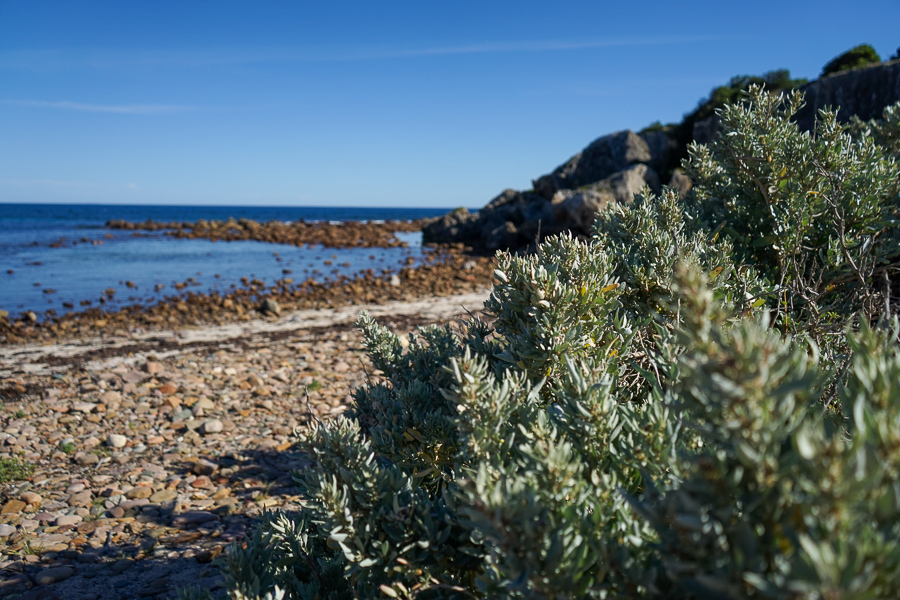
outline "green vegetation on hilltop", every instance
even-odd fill
[[[801,94],[775,95],[754,86],[721,111],[721,134],[709,146],[692,145],[685,166],[695,185],[687,198],[670,189],[638,196],[631,206],[612,204],[598,216],[594,238],[584,242],[565,234],[547,239],[530,257],[500,253],[486,322],[471,318],[457,327],[425,327],[404,346],[397,336],[366,317],[360,320],[372,361],[384,376],[357,388],[349,414],[304,433],[298,447],[312,465],[294,475],[305,505],[300,514],[267,513],[247,546],[231,548],[226,562],[230,598],[459,598],[848,599],[900,597],[900,291],[900,169],[894,136],[900,127],[900,104],[885,111],[883,122],[839,124],[833,113],[822,112],[814,134],[800,132],[790,118],[802,101]],[[185,598],[209,597],[194,589]]]
[[[846,71],[881,63],[881,58],[872,46],[868,44],[862,44],[845,52],[831,60],[824,67],[821,76],[823,77],[832,75]]]
[[[793,78],[788,69],[778,69],[759,75],[741,75],[732,77],[727,84],[713,88],[708,97],[702,99],[694,110],[686,114],[680,123],[663,124],[657,120],[640,131],[642,132],[662,131],[675,141],[677,150],[663,168],[660,174],[665,182],[674,170],[688,157],[687,147],[694,138],[696,124],[712,117],[726,105],[739,102],[751,86],[763,86],[771,93],[786,92],[798,89],[810,82],[804,78]],[[853,69],[881,63],[881,59],[875,50],[868,44],[862,44],[843,53],[824,66],[822,77]],[[891,60],[900,58],[900,47],[897,53]]]

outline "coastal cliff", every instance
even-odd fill
[[[889,62],[866,68],[851,70],[818,79],[801,88],[805,95],[806,105],[797,113],[796,121],[802,130],[809,130],[813,128],[818,110],[828,107],[841,107],[837,117],[843,122],[848,122],[853,115],[863,120],[879,118],[885,107],[900,101],[900,60],[894,60]]]

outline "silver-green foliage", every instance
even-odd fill
[[[835,112],[821,111],[815,132],[801,132],[791,119],[802,103],[801,93],[773,96],[753,87],[746,101],[721,110],[722,135],[709,146],[692,145],[687,171],[695,181],[692,216],[702,227],[717,227],[733,241],[737,262],[753,265],[768,278],[775,290],[775,321],[786,331],[811,335],[820,342],[823,336],[841,331],[847,314],[859,312],[871,320],[884,308],[882,301],[892,278],[896,278],[900,243],[897,233],[900,210],[898,167],[891,145],[882,147],[875,141],[888,142],[900,126],[900,106],[887,109],[883,123],[868,126],[870,131],[854,136],[838,123]]]
[[[886,112],[886,123],[856,124],[852,137],[826,112],[816,135],[800,134],[789,120],[801,97],[773,97],[752,89],[746,103],[722,111],[723,134],[712,147],[694,147],[690,166],[697,193],[684,199],[669,189],[599,215],[593,239],[551,238],[529,257],[500,254],[486,322],[472,319],[456,327],[425,327],[404,346],[396,335],[364,316],[359,323],[380,378],[357,389],[349,415],[304,431],[297,446],[311,465],[295,474],[305,508],[298,514],[268,513],[245,548],[233,548],[226,560],[230,598],[348,598],[900,598],[900,355],[896,314],[897,220],[897,168],[890,149],[878,145],[897,124],[900,108]]]

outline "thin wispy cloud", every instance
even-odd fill
[[[141,115],[169,114],[197,110],[198,107],[179,105],[143,104],[95,104],[64,101],[11,100],[4,100],[3,104],[27,107],[84,112]]]
[[[246,48],[148,49],[138,51],[106,50],[25,50],[0,53],[0,69],[118,68],[133,67],[174,67],[189,68],[220,65],[295,62],[332,62],[363,61],[464,55],[575,51],[607,48],[648,46],[662,46],[716,42],[735,37],[718,35],[688,35],[684,36],[639,36],[608,38],[589,40],[556,40],[492,41],[417,47],[383,46],[273,47]]]
[[[640,36],[581,41],[544,41],[536,40],[524,41],[479,43],[398,50],[375,50],[349,58],[395,58],[435,55],[476,54],[531,52],[579,50],[631,46],[649,46],[693,43],[723,40],[723,36]]]

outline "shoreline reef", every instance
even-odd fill
[[[311,277],[298,282],[288,275],[269,286],[257,279],[244,278],[244,287],[224,294],[187,291],[150,305],[136,304],[111,310],[97,307],[43,319],[32,310],[14,318],[0,312],[0,347],[31,342],[50,342],[72,337],[110,334],[178,326],[188,327],[246,321],[261,315],[276,317],[284,310],[339,307],[351,304],[371,304],[469,292],[490,284],[494,258],[472,253],[471,248],[460,244],[431,245],[434,251],[423,254],[421,265],[414,265],[413,256],[397,271],[378,271],[370,269],[321,281]],[[372,222],[314,223],[257,222],[245,219],[223,221],[198,221],[194,223],[148,221],[142,223],[111,221],[107,227],[134,231],[133,235],[143,235],[147,232],[162,232],[173,238],[189,238],[228,241],[254,240],[261,242],[348,248],[402,247],[407,245],[396,237],[395,233],[420,231],[429,220]]]
[[[226,220],[199,220],[195,222],[164,222],[149,220],[142,222],[112,220],[105,223],[108,229],[133,231],[137,236],[144,232],[163,232],[170,237],[186,239],[205,239],[213,241],[245,241],[249,240],[298,246],[319,245],[328,248],[376,248],[406,247],[406,243],[394,236],[399,232],[417,232],[435,219],[423,219],[407,221],[388,220],[384,221],[349,221],[335,222],[298,220],[293,222],[277,221],[260,222],[244,218],[238,219],[230,218]]]

